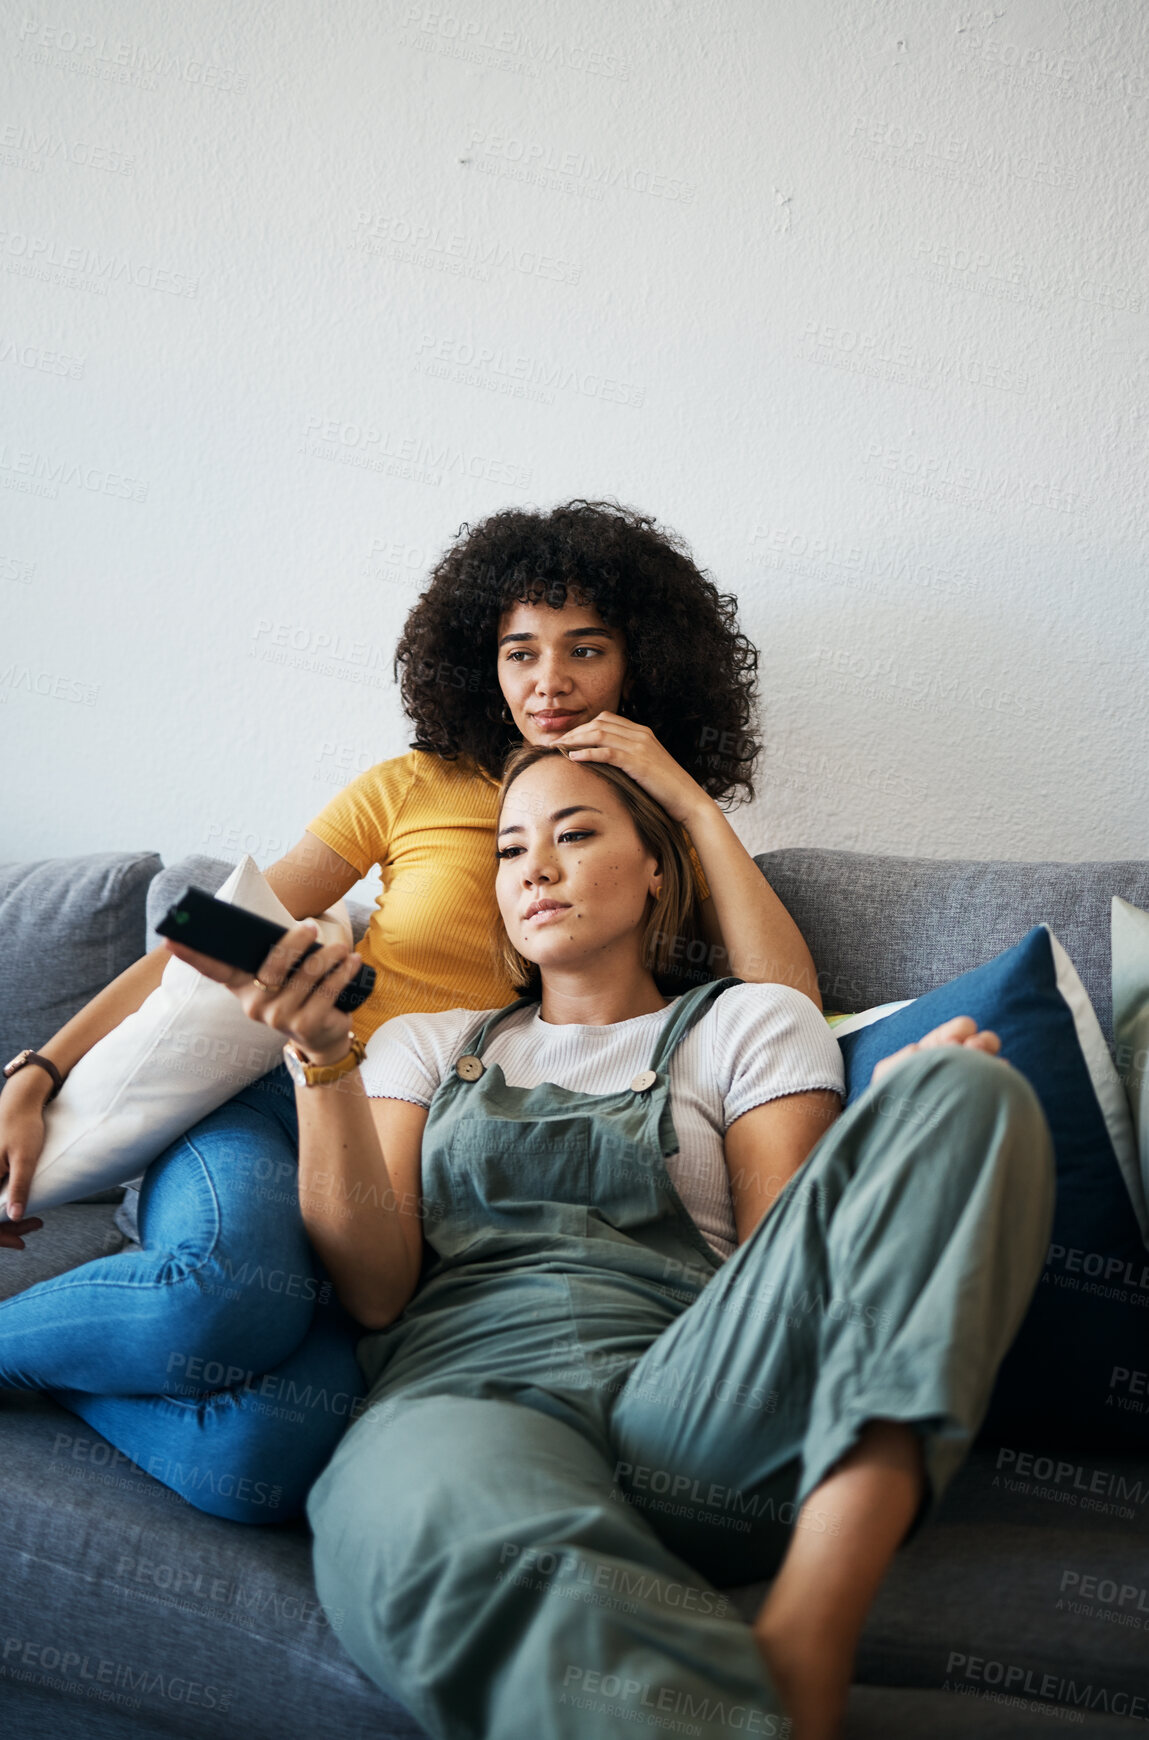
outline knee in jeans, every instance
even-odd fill
[[[236,1390],[251,1383],[260,1374],[234,1358],[226,1347],[216,1348],[199,1338],[187,1337],[187,1345],[171,1346],[167,1349],[163,1369],[163,1392],[168,1395],[183,1396],[193,1399],[201,1396],[226,1390]]]
[[[225,1296],[227,1289],[212,1290],[199,1288],[192,1296],[193,1305],[184,1300],[177,1319],[169,1324],[166,1372],[169,1379],[183,1385],[188,1392],[235,1387],[281,1363],[300,1344],[308,1329],[313,1311],[310,1304],[276,1313],[274,1322],[270,1324],[241,1291],[239,1298]]]

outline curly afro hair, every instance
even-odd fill
[[[717,801],[740,791],[746,800],[753,796],[751,773],[761,745],[755,734],[758,649],[736,626],[737,603],[695,565],[685,541],[647,516],[612,501],[577,498],[546,511],[513,508],[495,513],[473,527],[464,522],[457,541],[435,564],[427,587],[407,618],[394,658],[404,709],[417,730],[412,747],[452,760],[467,756],[497,779],[509,750],[522,742],[516,728],[503,717],[503,698],[497,675],[497,629],[501,616],[518,602],[563,607],[568,598],[594,606],[607,625],[622,632],[627,655],[629,716],[648,726],[670,754]]]

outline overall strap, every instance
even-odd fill
[[[707,1011],[716,998],[727,988],[745,982],[736,977],[728,976],[716,981],[702,984],[683,994],[668,1021],[661,1031],[648,1067],[656,1071],[665,1069],[682,1038]]]
[[[497,1024],[511,1014],[539,1001],[537,997],[531,994],[517,996],[513,1002],[494,1012],[485,1019],[477,1031],[469,1035],[469,1043],[464,1044],[462,1054],[480,1057],[490,1032]]]

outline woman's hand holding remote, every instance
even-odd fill
[[[364,964],[351,946],[342,942],[326,943],[303,959],[304,952],[315,942],[319,928],[310,918],[288,929],[267,955],[255,976],[165,938],[168,951],[233,992],[249,1018],[266,1023],[294,1041],[311,1064],[334,1064],[347,1055],[351,1030],[345,1013],[334,1008],[334,1000]]]

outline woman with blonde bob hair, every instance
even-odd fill
[[[738,1731],[819,1740],[838,1734],[862,1621],[896,1547],[923,1524],[970,1447],[1041,1268],[1053,1210],[1052,1148],[1042,1109],[1027,1081],[996,1055],[999,1039],[960,1016],[874,1069],[891,1091],[869,1089],[841,1116],[842,1054],[812,1001],[791,986],[726,978],[673,990],[678,945],[697,925],[682,829],[620,769],[538,745],[511,755],[498,795],[495,891],[520,996],[508,1006],[399,1015],[376,1029],[358,1065],[300,1095],[300,1198],[308,1231],[346,1309],[367,1329],[356,1350],[370,1392],[308,1499],[318,1592],[354,1662],[439,1740],[608,1740],[627,1722],[684,1719],[709,1740]],[[319,1071],[345,1057],[349,1033],[333,1001],[360,963],[342,943],[300,959],[312,933],[290,929],[252,978],[217,967],[249,1015],[281,1029]],[[739,1618],[721,1587],[774,1577],[753,1624]]]

